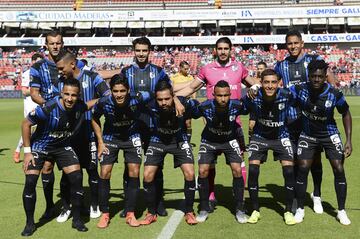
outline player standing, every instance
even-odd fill
[[[32,100],[30,94],[30,88],[29,83],[30,85],[30,69],[26,70],[28,71],[23,72],[22,77],[21,87],[22,93],[24,97],[24,117],[26,117],[32,110],[36,108],[37,104],[33,101]],[[20,153],[23,143],[22,137],[20,137],[18,144],[13,156],[13,159],[15,163],[19,163],[20,161]],[[31,60],[31,65],[44,58],[41,54],[37,53],[36,53],[32,55]]]
[[[352,120],[349,107],[342,93],[326,82],[328,66],[323,60],[314,60],[309,63],[308,67],[308,71],[310,82],[302,85],[293,86],[290,88],[296,99],[302,114],[303,127],[298,142],[298,147],[297,151],[298,159],[298,170],[296,183],[297,193],[298,208],[294,217],[298,223],[302,222],[305,215],[304,205],[307,183],[307,177],[312,164],[315,161],[314,156],[319,150],[324,149],[326,157],[328,158],[332,168],[334,176],[334,183],[338,204],[337,219],[344,225],[352,224],[346,213],[345,204],[347,193],[347,185],[343,163],[343,160],[351,155],[352,151],[352,143],[351,139],[352,129]],[[334,117],[334,113],[335,107],[341,115],[346,137],[346,142],[344,148]]]

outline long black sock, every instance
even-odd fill
[[[200,210],[203,211],[210,211],[209,204],[209,182],[208,177],[204,178],[202,178],[198,177],[198,184],[200,200]]]
[[[70,209],[70,183],[66,174],[64,173],[63,173],[61,178],[60,185],[60,191],[62,204],[64,209]]]
[[[110,185],[110,179],[103,179],[99,178],[99,207],[101,212],[105,213],[109,213],[109,203]]]
[[[153,181],[151,182],[143,182],[143,184],[145,195],[145,199],[148,209],[149,213],[154,214],[152,215],[156,214],[156,193],[155,182]]]
[[[26,215],[26,224],[34,224],[34,215],[36,200],[36,187],[37,181],[39,176],[30,174],[25,176],[25,184],[22,197],[23,197],[23,205]]]
[[[296,181],[296,192],[298,208],[304,208],[304,203],[307,185],[307,179],[309,171],[309,168],[305,167],[300,167],[299,165],[298,169]]]
[[[345,175],[344,171],[340,172],[334,172],[335,179],[334,180],[335,188],[338,204],[338,209],[341,210],[345,209],[345,203],[347,195],[347,184]]]
[[[295,184],[294,171],[294,167],[292,166],[283,166],[282,168],[284,180],[285,182],[285,193],[286,197],[285,204],[285,212],[291,212],[292,204],[295,194]]]
[[[127,164],[125,162],[125,165],[123,166],[125,166],[123,174],[123,182],[124,198],[125,203],[126,205],[127,197],[127,193],[128,183],[129,177]]]
[[[163,187],[164,188],[163,171],[163,167],[161,166],[160,168],[159,166],[155,175],[155,180],[154,178],[156,193],[156,205],[158,206],[161,201],[163,201],[164,191]]]
[[[313,180],[314,189],[313,192],[314,196],[320,197],[321,195],[321,187],[323,171],[322,165],[321,161],[318,163],[313,163],[311,167],[311,172]]]
[[[80,170],[67,174],[70,183],[71,193],[71,201],[72,207],[73,221],[76,221],[80,220],[80,209],[83,197],[84,191],[82,185],[82,180],[83,178],[82,174]]]
[[[189,181],[185,180],[184,186],[185,204],[185,213],[192,212],[193,212],[194,197],[195,197],[196,186],[195,179],[191,181]]]
[[[90,189],[91,196],[90,199],[90,205],[94,208],[92,209],[96,209],[97,205],[99,204],[98,201],[98,194],[99,190],[98,187],[99,175],[97,169],[98,168],[90,168],[92,169],[87,169],[88,177],[88,182]]]
[[[124,203],[126,203],[125,206],[127,212],[134,212],[135,210],[137,199],[140,187],[140,181],[138,177],[129,177],[128,182],[128,187],[127,191],[128,195],[128,200]]]
[[[55,178],[53,170],[51,173],[47,174],[42,173],[42,182],[44,194],[46,201],[46,210],[48,210],[54,207],[53,196],[53,191]]]
[[[248,189],[251,201],[253,206],[253,210],[259,211],[258,191],[258,179],[260,171],[259,166],[260,165],[250,164],[249,167],[248,185]]]
[[[243,211],[243,204],[244,186],[244,181],[242,176],[240,177],[233,177],[233,189],[235,205],[235,209]]]

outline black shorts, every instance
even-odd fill
[[[73,140],[72,146],[74,150],[78,156],[81,168],[90,169],[96,169],[97,167],[97,160],[98,162],[97,155],[97,149],[96,142],[91,142],[85,138],[81,140],[79,139],[75,144]]]
[[[300,117],[299,119],[298,119],[294,121],[289,124],[288,125],[288,129],[290,137],[290,139],[296,148],[303,126],[302,128],[302,122]]]
[[[235,163],[239,163],[240,165],[243,160],[241,153],[240,147],[238,141],[235,139],[225,143],[217,143],[204,140],[203,139],[199,147],[198,162],[198,164],[213,164],[217,163],[216,159],[219,154],[224,153],[226,161],[226,164]]]
[[[70,147],[61,147],[54,149],[53,149],[46,151],[36,151],[32,152],[35,162],[35,166],[29,165],[28,170],[40,170],[42,169],[45,162],[46,161],[52,162],[54,165],[55,161],[57,165],[59,170],[61,170],[65,167],[67,167],[73,165],[79,164],[79,161],[77,156],[75,152],[72,147],[68,146]]]
[[[339,134],[335,134],[328,137],[320,138],[316,138],[308,136],[302,133],[299,138],[297,150],[297,158],[300,160],[308,160],[313,158],[315,154],[324,150],[326,157],[330,160],[344,160],[344,148]]]
[[[173,155],[174,163],[174,168],[181,166],[183,164],[194,164],[194,159],[192,151],[190,144],[186,142],[174,143],[166,145],[161,143],[150,142],[149,146],[146,152],[144,160],[144,166],[152,165],[161,167],[163,165],[165,156],[168,153]]]
[[[109,165],[118,162],[118,155],[120,150],[123,150],[123,155],[125,164],[126,163],[130,163],[141,164],[142,153],[141,142],[140,138],[133,138],[135,139],[123,141],[119,139],[115,139],[111,141],[104,140],[105,147],[106,146],[109,150],[109,154],[107,155],[103,155],[103,157],[100,161],[101,166],[102,165]]]
[[[291,142],[289,138],[279,139],[275,139],[273,140],[261,138],[256,136],[252,136],[250,141],[248,155],[249,153],[249,161],[254,160],[259,160],[263,163],[264,162],[266,162],[268,154],[268,150],[272,150],[273,152],[274,160],[285,160],[292,161],[294,160],[292,143]]]

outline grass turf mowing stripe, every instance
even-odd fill
[[[175,210],[166,224],[163,228],[157,239],[168,239],[172,238],[173,234],[175,233],[176,229],[180,223],[184,215],[184,213],[183,212],[179,210]]]

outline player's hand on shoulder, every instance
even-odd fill
[[[260,89],[261,85],[259,84],[256,84],[252,85],[249,89],[247,93],[247,96],[251,99],[255,99],[257,97],[259,89]]]

